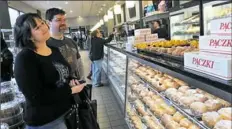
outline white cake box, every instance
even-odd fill
[[[149,28],[146,28],[142,29],[137,29],[134,31],[134,35],[137,36],[143,35],[147,35],[151,34],[151,29]]]
[[[231,36],[214,36],[210,35],[212,36],[200,36],[199,39],[199,47],[200,51],[206,52],[210,52],[224,54],[230,54],[231,56],[232,52],[232,40]]]
[[[134,41],[136,43],[141,43],[146,42],[145,35],[138,35],[140,36],[135,36]]]
[[[148,42],[152,42],[157,40],[158,38],[158,34],[150,34],[146,35],[146,41]]]
[[[213,35],[224,35],[231,36],[232,34],[232,20],[231,22],[232,17],[227,17],[225,18],[215,19],[210,21],[210,31],[212,32],[209,32]]]
[[[188,53],[184,53],[184,66],[187,68],[201,72],[217,77],[226,80],[232,80],[232,60],[231,62],[232,55],[227,55],[211,53],[199,52],[186,52]]]

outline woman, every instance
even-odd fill
[[[112,33],[107,40],[103,39],[102,36],[101,32],[97,29],[98,30],[93,31],[91,35],[92,35],[91,43],[90,54],[90,58],[92,62],[92,68],[93,76],[92,80],[93,82],[93,86],[96,87],[103,86],[103,84],[101,82],[101,73],[102,65],[102,61],[104,54],[104,44],[109,43],[112,39],[114,35]]]
[[[73,101],[72,94],[79,93],[83,88],[86,84],[80,84],[75,80],[68,81],[70,71],[70,67],[61,54],[58,49],[51,47],[47,46],[46,42],[50,37],[48,26],[46,24],[39,15],[32,13],[28,13],[22,15],[17,18],[16,23],[14,27],[14,34],[15,38],[16,46],[22,48],[21,52],[17,55],[15,63],[15,78],[18,85],[20,89],[24,95],[26,99],[26,108],[24,118],[27,126],[25,127],[28,129],[67,129],[67,126],[65,124],[64,117],[71,107]]]

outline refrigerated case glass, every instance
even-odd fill
[[[219,19],[227,17],[231,17],[232,15],[232,1],[228,2],[230,1],[215,1],[207,3],[206,2],[203,6],[204,16],[204,34],[206,35],[210,35],[210,21],[213,19]]]
[[[199,6],[195,6],[190,8],[180,10],[175,12],[170,13],[170,17],[171,31],[171,39],[191,39],[196,36],[199,36],[200,28],[199,19],[200,21],[199,10]]]
[[[122,54],[122,53],[110,48],[109,47],[108,60],[108,77],[113,86],[116,91],[122,102],[123,104],[125,100],[125,84],[126,66],[126,55]]]
[[[231,121],[227,118],[226,124],[222,125],[220,123],[220,118],[212,124],[211,118],[216,118],[214,117],[209,118],[212,114],[216,114],[224,110],[231,110],[231,103],[224,100],[205,91],[195,87],[194,83],[188,84],[185,80],[181,80],[175,76],[168,74],[167,70],[157,66],[157,65],[134,57],[128,56],[128,73],[126,101],[126,112],[125,119],[128,125],[132,129],[134,128],[139,129],[149,129],[153,128],[162,129],[177,129],[181,128],[196,129],[208,129],[212,128],[216,129],[220,129],[225,127],[230,128]],[[215,106],[218,104],[219,106]]]

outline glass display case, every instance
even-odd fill
[[[170,17],[171,31],[171,39],[183,39],[188,40],[186,39],[191,39],[196,36],[199,36],[200,34],[200,26],[199,22],[200,18],[199,11],[199,5],[188,8],[184,9],[183,9],[173,12],[170,13]]]
[[[210,35],[210,21],[214,19],[219,19],[230,18],[230,22],[231,21],[232,11],[232,1],[224,1],[220,0],[222,1],[214,1],[203,4],[204,18],[204,34],[206,35]]]
[[[124,51],[113,46],[108,46],[109,58],[108,57],[109,62],[108,69],[111,69],[109,75],[110,81],[114,83],[120,92],[119,82],[123,79],[126,89],[122,92],[126,95],[124,97],[121,93],[121,98],[125,98],[124,107],[125,119],[130,129],[150,129],[154,128],[161,129],[208,129],[212,128],[216,129],[229,128],[232,122],[230,116],[232,115],[231,110],[232,110],[231,106],[232,100],[231,95],[232,85],[231,81],[227,81],[202,73],[197,72],[184,68],[182,64],[177,65],[170,60],[162,58],[155,58],[133,52]]]

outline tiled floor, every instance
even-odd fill
[[[93,88],[92,95],[92,99],[96,99],[97,101],[97,115],[99,124],[101,129],[128,129],[127,125],[126,124],[122,113],[120,110],[115,97],[109,86],[105,86],[103,87]],[[80,51],[84,65],[84,70],[86,75],[88,74],[90,66],[90,62],[88,58],[88,52],[86,51]],[[88,81],[88,83],[91,83],[91,81]]]

